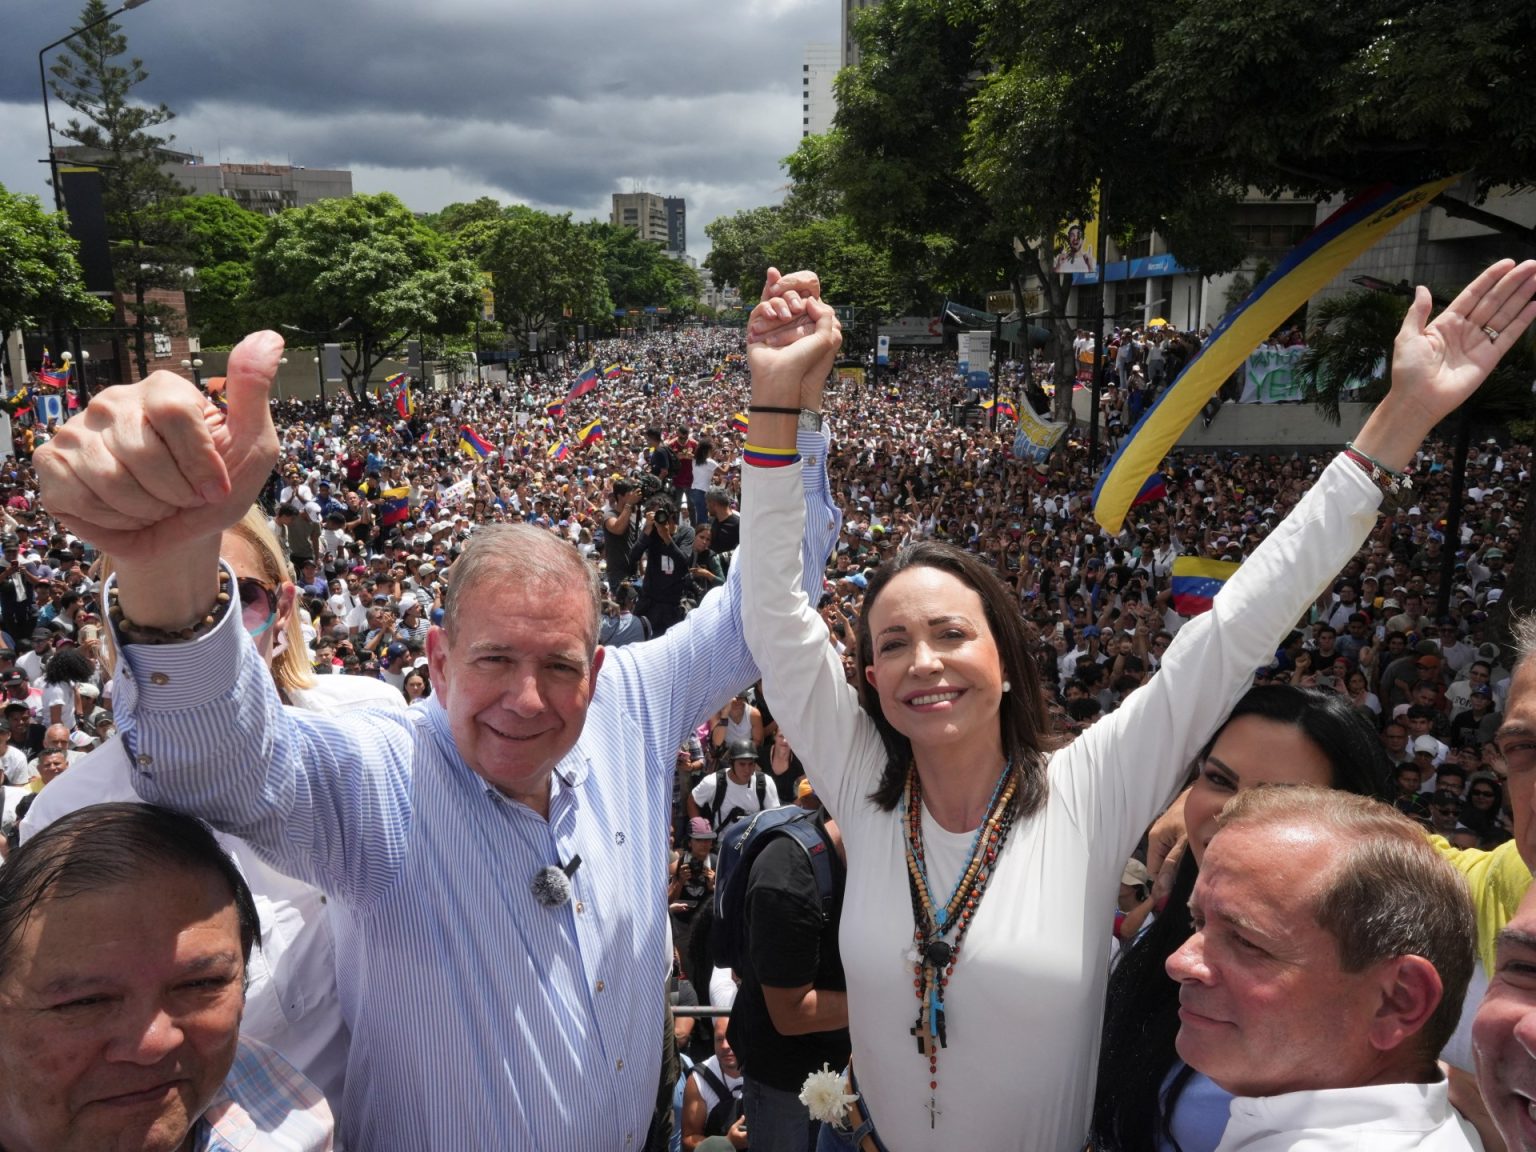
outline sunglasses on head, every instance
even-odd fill
[[[268,629],[274,621],[277,607],[276,590],[253,577],[240,577],[236,581],[240,599],[243,626],[252,638],[258,637]]]

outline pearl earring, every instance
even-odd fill
[[[1001,688],[1002,692],[1006,693],[1011,690],[1011,683],[1007,680],[1003,680]]]

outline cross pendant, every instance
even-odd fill
[[[936,1129],[936,1116],[943,1113],[937,1106],[935,1098],[931,1097],[926,1109],[930,1114],[930,1129]]]

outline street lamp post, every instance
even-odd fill
[[[203,361],[199,358],[193,359],[183,359],[180,364],[184,370],[190,370],[194,385],[201,390],[202,386],[200,371],[203,366]]]
[[[49,106],[45,56],[48,52],[87,31],[111,20],[122,13],[144,5],[149,0],[126,0],[121,5],[105,15],[75,30],[42,48],[38,53],[40,82],[44,106],[48,156],[46,161],[49,165],[56,210],[62,212],[65,208],[59,183],[57,156],[52,134],[51,115]]]

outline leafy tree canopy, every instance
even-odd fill
[[[480,303],[480,280],[472,263],[452,255],[444,238],[419,223],[395,196],[386,193],[327,200],[274,217],[255,251],[250,299],[253,316],[271,325],[290,324],[305,330],[326,333],[350,318],[348,325],[333,338],[350,346],[350,355],[344,357],[348,388],[355,393],[382,360],[397,353],[412,334],[459,334],[470,328]]]
[[[76,256],[77,246],[57,214],[46,212],[36,197],[10,194],[0,185],[0,332],[57,324],[62,327],[103,323],[109,310],[85,290]]]

